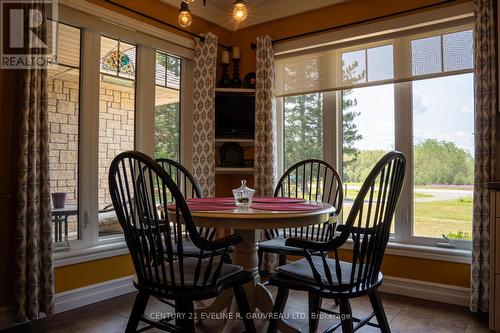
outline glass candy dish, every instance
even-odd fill
[[[243,207],[247,207],[251,205],[252,203],[252,199],[255,192],[255,190],[251,189],[246,186],[246,180],[242,180],[241,183],[241,187],[237,189],[233,189],[232,191],[234,196],[236,206]]]

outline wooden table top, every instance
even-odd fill
[[[231,210],[209,211],[191,211],[195,224],[199,226],[210,227],[229,228],[249,230],[260,229],[267,229],[289,227],[297,227],[311,225],[325,222],[329,220],[331,214],[334,210],[332,206],[326,203],[313,201],[305,201],[304,204],[319,206],[319,208],[314,210],[294,211],[282,211],[260,210],[247,207],[241,207]]]

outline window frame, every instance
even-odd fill
[[[471,252],[472,241],[454,240],[455,247],[450,249],[438,246],[438,242],[447,242],[440,238],[417,236],[413,234],[414,202],[413,165],[414,161],[413,150],[413,106],[412,87],[414,81],[434,78],[443,75],[429,74],[418,76],[412,81],[394,83],[394,107],[395,149],[404,153],[407,157],[407,175],[401,197],[395,213],[395,234],[391,236],[390,242],[397,251],[407,248],[411,251],[434,252],[438,254],[454,252],[461,257]],[[469,30],[473,30],[473,24],[470,19],[466,22],[461,18],[456,21],[451,20],[443,25],[442,21],[435,25],[427,25],[420,29],[413,29],[402,37],[392,38],[388,35],[386,39],[380,35],[359,40],[347,42],[343,45],[339,45],[335,54],[335,63],[337,68],[341,68],[342,54],[349,52],[387,45],[393,45],[394,74],[397,78],[399,73],[411,73],[411,65],[404,61],[404,57],[398,57],[398,55],[411,53],[411,40]],[[324,103],[323,108],[323,139],[324,159],[336,167],[342,175],[342,123],[341,90],[323,92]],[[278,125],[278,159],[278,173],[283,174],[284,148],[284,109],[283,97],[277,97],[276,102]],[[474,68],[465,70],[453,71],[453,75],[459,75],[467,73],[474,73]],[[371,85],[362,83],[348,89],[354,89]],[[385,84],[383,80],[374,82],[379,85]],[[283,50],[283,55],[292,52]],[[430,249],[424,251],[424,247]],[[443,47],[441,43],[441,52]],[[444,68],[444,64],[440,65]]]
[[[98,199],[96,194],[98,187],[98,136],[100,77],[100,36],[113,38],[136,46],[135,105],[135,123],[134,148],[151,156],[154,152],[155,61],[156,51],[176,56],[182,60],[180,91],[180,147],[189,138],[185,133],[184,126],[190,122],[184,119],[193,113],[189,110],[184,110],[191,107],[191,103],[185,103],[192,95],[192,86],[182,80],[186,73],[192,73],[192,40],[178,37],[171,42],[157,36],[161,30],[122,15],[114,14],[116,19],[120,18],[120,22],[130,21],[131,25],[140,27],[142,30],[134,30],[108,20],[101,19],[107,13],[95,13],[91,4],[75,4],[60,5],[58,22],[81,29],[80,59],[79,126],[78,209],[78,226],[80,230],[80,239],[69,241],[69,246],[55,246],[54,258],[56,267],[124,254],[128,252],[122,235],[114,235],[106,237],[99,237],[98,216]],[[186,163],[192,160],[190,149],[179,149],[180,163]],[[170,33],[165,33],[166,38],[172,37]],[[79,9],[89,13],[82,13]]]

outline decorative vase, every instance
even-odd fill
[[[240,88],[242,85],[242,81],[239,76],[239,63],[240,59],[234,59],[233,57],[233,77],[231,81],[231,86],[235,88]]]
[[[223,63],[222,66],[222,70],[223,70],[221,78],[219,81],[218,86],[222,88],[226,88],[231,86],[231,82],[228,74],[228,70],[229,64],[225,63]]]
[[[51,194],[52,198],[53,206],[55,209],[61,209],[65,207],[65,203],[67,195],[67,193],[65,192],[56,192]]]

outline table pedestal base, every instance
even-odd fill
[[[257,252],[258,248],[257,243],[259,239],[259,232],[254,230],[234,230],[235,233],[241,235],[244,241],[234,246],[234,251],[231,256],[233,263],[241,266],[246,270],[254,273],[254,281],[248,283],[243,286],[247,296],[250,307],[254,312],[258,309],[263,313],[271,313],[273,306],[272,296],[269,290],[259,282],[258,267],[258,256]],[[224,325],[219,332],[225,333],[244,332],[244,327],[242,321],[233,319],[229,321],[229,318],[237,318],[236,314],[238,311],[236,300],[234,299],[232,290],[228,289],[221,293],[210,306],[196,310],[199,319],[201,313],[225,313]],[[279,331],[285,333],[294,333],[300,331],[290,326],[285,321],[281,321]]]

